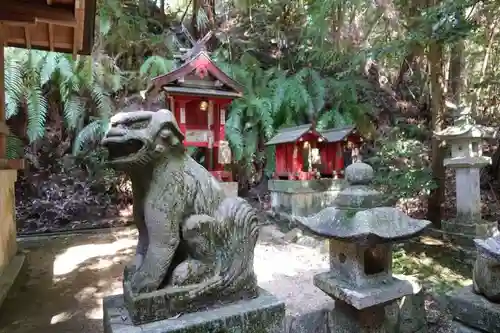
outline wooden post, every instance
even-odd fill
[[[5,69],[4,58],[4,33],[3,26],[0,22],[0,160],[5,159],[6,157],[6,140],[7,140],[6,136],[8,133],[8,129],[5,122],[6,121],[5,110],[5,84],[4,79],[5,81],[4,73]]]
[[[213,171],[214,169],[214,155],[213,157],[214,152],[213,148],[214,140],[213,122],[214,118],[213,111],[214,111],[213,102],[211,99],[208,103],[207,117],[208,129],[210,133],[209,137],[208,138],[208,156],[207,167],[209,171]]]

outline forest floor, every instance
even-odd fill
[[[26,238],[20,244],[27,256],[26,268],[14,292],[9,295],[0,313],[0,333],[35,333],[49,331],[53,333],[102,332],[102,298],[109,295],[120,294],[121,290],[123,266],[130,258],[134,250],[136,241],[136,231],[130,228],[122,228],[106,232],[68,236]],[[326,296],[311,284],[312,274],[327,269],[328,263],[324,250],[292,244],[285,244],[276,241],[272,233],[264,231],[256,251],[255,268],[260,284],[283,300],[294,298],[301,308]],[[470,270],[454,262],[454,252],[448,245],[436,240],[423,238],[420,244],[413,244],[408,248],[398,250],[394,258],[394,269],[396,273],[403,273],[415,276],[423,285],[426,292],[426,307],[430,333],[444,333],[451,332],[449,315],[443,309],[442,300],[432,295],[440,295],[449,290],[470,283]],[[283,287],[283,277],[298,276],[298,281]],[[293,303],[287,302],[287,311],[293,311]],[[419,246],[425,243],[425,248]]]

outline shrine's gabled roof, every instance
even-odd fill
[[[351,126],[347,127],[337,128],[320,131],[320,134],[329,142],[338,142],[344,140],[346,137],[355,132],[355,127]]]
[[[278,133],[265,144],[268,145],[273,145],[285,143],[290,143],[295,142],[300,139],[303,135],[307,133],[308,131],[313,130],[312,124],[306,124],[302,125],[293,127],[284,128],[278,131]],[[320,137],[321,135],[315,131]]]
[[[218,95],[230,97],[241,97],[243,92],[243,87],[237,82],[221,70],[210,58],[206,51],[201,51],[187,60],[184,64],[170,72],[152,79],[148,92],[155,94],[159,93],[162,89],[168,91],[175,88],[183,88],[184,92],[180,91],[175,93],[198,94],[203,95],[207,87],[202,86],[196,87],[192,86],[188,87],[183,87],[182,82],[185,77],[190,74],[196,74],[202,78],[207,75],[211,75],[218,83],[217,89],[211,88],[210,89],[219,91]],[[169,88],[165,89],[167,85]]]
[[[266,145],[274,145],[278,144],[296,142],[301,137],[309,131],[312,131],[327,142],[338,142],[343,140],[351,134],[356,132],[355,127],[351,126],[347,127],[337,128],[320,131],[314,129],[312,124],[303,125],[281,129],[271,140],[266,143]]]

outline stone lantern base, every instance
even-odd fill
[[[461,220],[454,219],[456,220],[443,221],[442,226],[443,238],[450,241],[454,244],[470,249],[473,254],[475,247],[473,240],[476,238],[483,239],[494,236],[499,235],[498,222],[494,221],[494,222],[483,220],[465,223]]]

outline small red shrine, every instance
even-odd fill
[[[276,145],[276,170],[274,175],[274,179],[302,180],[309,180],[319,178],[343,178],[344,168],[353,162],[353,157],[359,156],[359,147],[362,141],[361,137],[354,127],[348,127],[332,129],[322,131],[316,130],[314,124],[308,124],[299,126],[281,129],[266,145]]]
[[[158,93],[162,91],[165,93],[167,107],[174,112],[180,128],[185,136],[185,146],[203,148],[205,158],[204,167],[208,170],[220,181],[232,182],[232,172],[225,170],[224,165],[232,162],[231,152],[225,138],[226,111],[232,100],[242,96],[243,87],[223,72],[211,59],[203,46],[205,41],[201,40],[181,59],[185,62],[171,72],[153,79],[148,93],[154,92]]]

